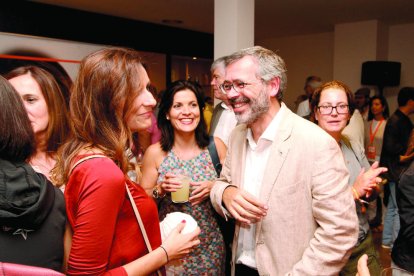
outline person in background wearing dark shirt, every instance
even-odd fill
[[[407,168],[407,162],[400,162],[400,156],[405,155],[407,148],[410,135],[413,125],[408,116],[414,112],[414,87],[403,87],[398,94],[398,108],[389,119],[384,132],[383,145],[381,154],[380,165],[388,168],[387,178],[389,183],[385,187],[385,191],[384,200],[387,201],[387,209],[384,220],[384,225],[382,241],[382,248],[392,248],[394,242],[398,234],[400,226],[396,197],[396,190],[401,173]]]

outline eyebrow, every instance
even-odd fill
[[[319,103],[320,105],[327,104],[333,105],[333,103],[331,102],[321,102]],[[342,104],[349,104],[346,102],[341,101],[341,102],[336,103],[337,105]]]

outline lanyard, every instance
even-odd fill
[[[374,138],[379,128],[384,120],[385,119],[381,119],[377,125],[374,131],[374,133],[372,132],[372,128],[374,120],[371,121],[370,128],[370,145],[374,144],[373,143]]]

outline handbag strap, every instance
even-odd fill
[[[215,145],[214,138],[213,136],[209,136],[209,142],[208,147],[207,147],[215,169],[217,176],[218,177],[219,177],[222,169],[222,165],[220,162],[220,161],[217,150]]]
[[[126,190],[131,204],[136,218],[143,236],[148,252],[152,252],[153,251],[146,232],[144,225],[138,210],[134,200],[130,191],[129,187],[126,182],[125,184]],[[157,274],[158,276],[162,276],[162,274],[160,270],[157,270]]]
[[[71,168],[68,175],[70,175],[75,168],[77,166],[83,162],[90,159],[97,158],[104,158],[107,156],[100,154],[93,154],[95,155],[90,155],[83,158],[82,158],[75,163]]]
[[[133,198],[129,188],[127,184],[125,183],[126,190],[130,201],[136,218],[138,222],[140,229],[144,238],[145,243],[147,248],[149,252],[152,252],[152,248],[150,243],[145,229],[140,215]]]
[[[132,196],[132,195],[128,186],[126,182],[125,184],[126,190],[136,218],[138,222],[141,231],[147,248],[149,252],[152,252],[152,248],[150,243],[145,229],[142,220]],[[70,170],[69,175],[70,175],[77,165],[81,164],[81,163],[90,159],[97,158],[104,158],[107,156],[100,154],[93,154],[95,155],[90,155],[83,158],[82,158],[75,163]],[[161,270],[157,270],[157,274],[158,276],[162,276]]]

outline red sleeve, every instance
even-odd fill
[[[121,170],[117,167],[113,161],[107,158],[95,158],[82,163],[75,168],[69,180],[65,193],[65,197],[67,201],[67,208],[68,218],[74,231],[68,266],[68,275],[92,274],[95,275],[105,274],[110,275],[126,275],[124,268],[118,267],[106,272],[118,214],[125,199],[125,178]]]

